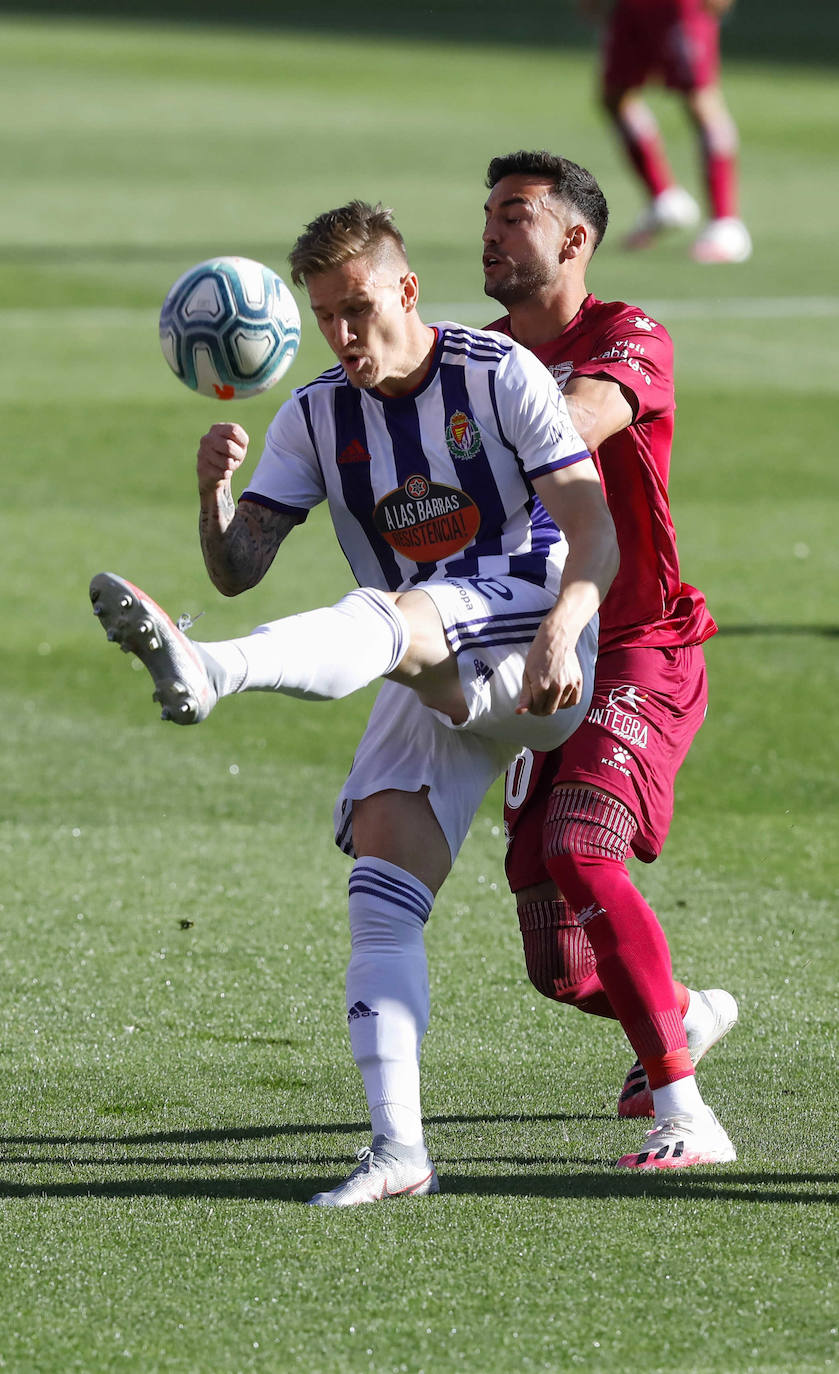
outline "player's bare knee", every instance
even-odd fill
[[[707,152],[715,156],[726,157],[734,156],[738,150],[739,142],[738,128],[718,87],[710,87],[689,93],[686,102],[689,113],[700,135]]]
[[[435,895],[451,869],[451,855],[445,835],[431,805],[428,787],[423,786],[414,793],[392,788],[353,800],[352,815],[354,849],[358,858],[372,857],[391,863],[416,877]]]
[[[600,92],[600,101],[603,108],[608,115],[614,119],[618,119],[622,117],[627,106],[633,99],[631,93],[624,89],[606,88]]]
[[[643,139],[652,137],[658,132],[658,123],[652,109],[642,99],[631,93],[623,93],[616,101],[611,112],[613,120],[628,134],[635,139]]]

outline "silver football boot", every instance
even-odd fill
[[[133,584],[113,573],[103,572],[95,576],[90,583],[90,595],[94,615],[100,620],[109,640],[118,643],[123,651],[134,653],[151,675],[155,688],[153,699],[161,705],[161,718],[182,725],[197,724],[206,718],[218,700],[197,645],[193,644],[155,601]]]
[[[342,1184],[329,1191],[316,1193],[309,1201],[309,1206],[340,1207],[383,1201],[408,1196],[422,1196],[439,1193],[439,1183],[435,1168],[424,1147],[407,1147],[378,1134],[371,1144],[357,1153],[359,1164]]]

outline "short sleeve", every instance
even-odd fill
[[[673,348],[672,339],[664,326],[637,310],[627,307],[622,313],[608,321],[591,340],[589,360],[574,366],[574,377],[607,377],[635,396],[637,405],[636,421],[674,412]]]
[[[533,479],[589,457],[589,451],[572,423],[563,397],[547,368],[526,349],[515,343],[498,369],[496,384],[496,397],[501,427],[505,437],[514,447],[529,478]]]
[[[267,431],[264,449],[242,498],[256,501],[295,516],[302,522],[309,511],[325,499],[326,492],[313,441],[300,400],[295,393],[277,412]]]

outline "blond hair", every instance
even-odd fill
[[[395,251],[406,266],[407,254],[403,238],[393,220],[392,211],[379,203],[374,206],[364,201],[354,200],[344,206],[325,212],[309,223],[297,240],[289,256],[292,280],[297,287],[303,285],[307,277],[339,267],[351,259],[366,255],[376,256],[385,251]]]

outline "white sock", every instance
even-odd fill
[[[249,690],[272,691],[312,700],[329,700],[344,697],[392,671],[403,658],[411,637],[406,619],[395,603],[377,589],[363,588],[350,593],[337,604],[261,625],[245,638],[197,644],[218,697]]]
[[[352,1052],[364,1082],[374,1137],[380,1134],[407,1146],[419,1146],[423,1140],[419,1067],[420,1047],[428,1023],[430,1000],[423,932],[433,901],[433,893],[411,874],[384,860],[369,857],[357,860],[349,879],[349,911],[352,951],[346,977],[346,1000]]]
[[[675,1116],[693,1116],[702,1114],[706,1109],[693,1074],[654,1090],[652,1094],[656,1124],[660,1123]]]

